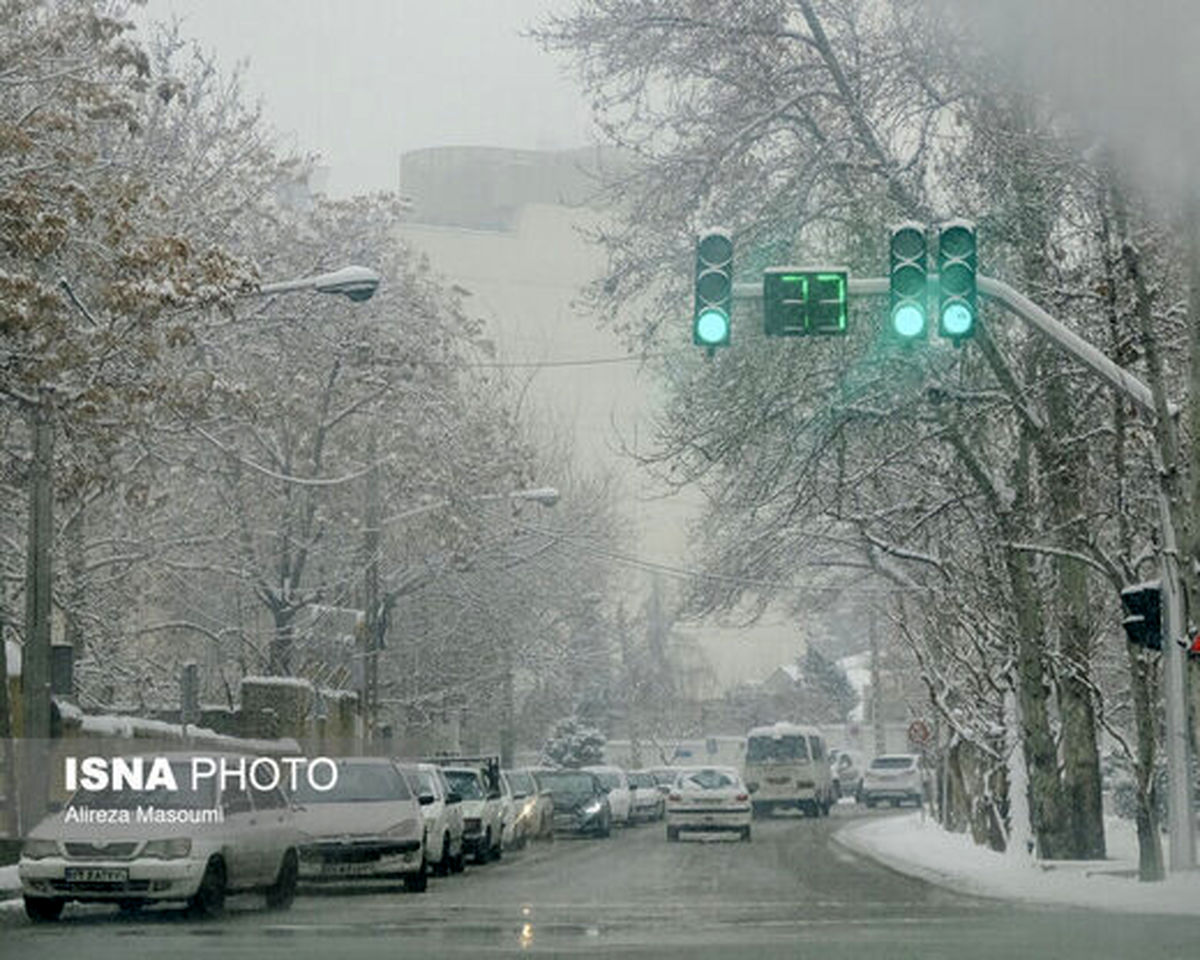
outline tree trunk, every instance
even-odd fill
[[[1080,560],[1060,555],[1055,557],[1061,674],[1057,683],[1058,705],[1063,729],[1064,761],[1062,790],[1070,834],[1070,859],[1105,859],[1106,853],[1101,791],[1100,763],[1091,675],[1091,626],[1089,619],[1090,602],[1086,567]],[[1058,439],[1075,435],[1064,379],[1051,375],[1048,390],[1048,427],[1046,434],[1048,490],[1054,525],[1072,546],[1080,539],[1073,530],[1084,514],[1081,492],[1087,476],[1087,457],[1074,455],[1063,449]]]
[[[291,660],[294,644],[294,624],[296,609],[290,607],[277,607],[273,609],[274,630],[269,644],[268,675],[287,676],[291,674]]]

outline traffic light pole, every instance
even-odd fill
[[[1168,476],[1163,467],[1161,454],[1156,454],[1154,466],[1159,479],[1157,498],[1161,524],[1162,644],[1168,790],[1169,868],[1174,873],[1196,868],[1196,830],[1190,773],[1187,713],[1187,669],[1185,648],[1179,642],[1186,635],[1179,569],[1177,537],[1172,516]],[[1070,355],[1157,421],[1163,416],[1175,416],[1173,407],[1160,414],[1151,388],[1059,322],[1038,305],[1002,281],[978,275],[977,291],[995,301],[1028,325],[1048,337],[1061,350]],[[849,278],[847,291],[850,296],[888,296],[890,291],[889,278]],[[764,289],[761,283],[734,283],[733,300],[762,299]],[[937,283],[937,275],[929,274],[929,283]]]

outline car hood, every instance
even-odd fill
[[[309,837],[357,835],[379,835],[408,821],[412,832],[418,832],[422,818],[415,803],[384,801],[380,802],[311,803],[295,813],[295,827]]]
[[[595,802],[599,802],[600,798],[594,795],[570,794],[554,794],[554,807],[557,812],[574,812]]]

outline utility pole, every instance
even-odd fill
[[[878,612],[872,604],[870,610],[869,631],[870,653],[870,682],[871,692],[870,707],[873,730],[875,756],[887,753],[886,732],[880,708],[881,704],[878,623]]]
[[[364,584],[365,632],[363,703],[364,736],[368,742],[375,739],[378,720],[379,670],[379,652],[382,645],[380,634],[383,625],[379,607],[379,560],[381,536],[380,525],[380,499],[377,457],[377,423],[372,419],[369,429],[368,440],[369,469],[366,480],[366,506],[364,548],[365,552]]]
[[[28,411],[34,449],[29,480],[29,512],[26,578],[25,637],[22,674],[23,718],[22,735],[26,739],[43,740],[50,738],[51,700],[51,591],[52,587],[51,550],[53,542],[52,507],[53,424],[51,417],[51,391],[44,388]]]

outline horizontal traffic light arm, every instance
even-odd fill
[[[976,282],[979,293],[994,300],[1053,340],[1060,348],[1097,374],[1111,386],[1152,416],[1156,414],[1151,389],[1138,378],[1112,361],[1101,351],[1084,340],[1022,294],[1003,281],[979,275]],[[848,296],[887,296],[889,292],[889,279],[882,277],[851,278],[847,281]],[[733,300],[760,300],[764,294],[763,283],[743,283],[733,284]],[[937,284],[938,275],[931,273],[928,278],[930,284]]]

